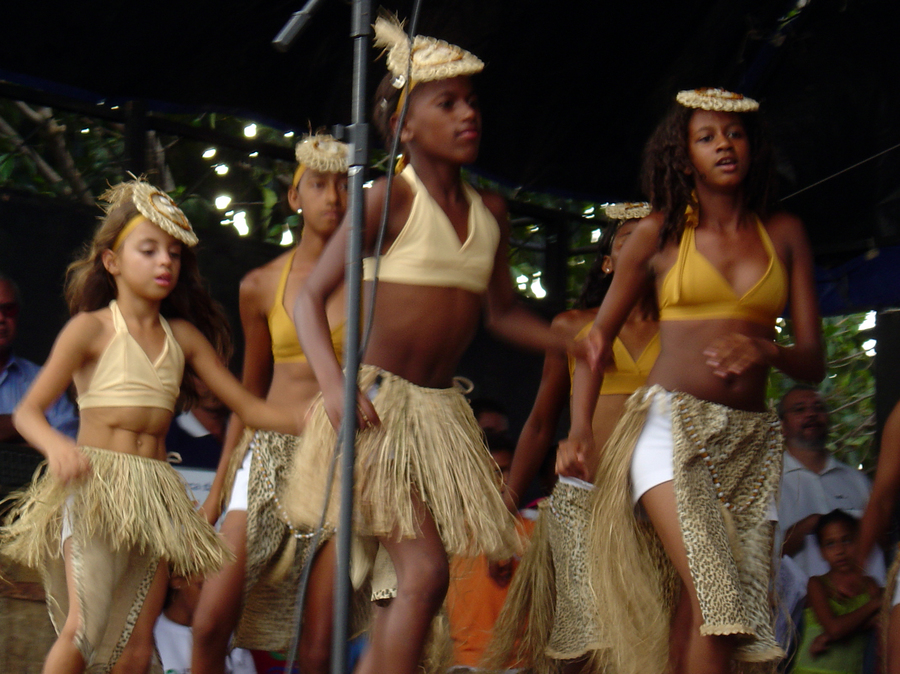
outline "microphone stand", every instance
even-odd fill
[[[371,25],[371,0],[353,0],[350,37],[354,48],[353,62],[352,106],[351,123],[347,128],[349,147],[348,195],[349,229],[345,274],[346,321],[344,351],[344,402],[342,419],[340,456],[341,468],[340,516],[336,534],[337,540],[337,571],[335,586],[331,674],[344,674],[347,670],[347,644],[349,640],[349,610],[352,589],[350,579],[350,558],[354,488],[357,382],[360,357],[359,349],[364,215],[363,206],[363,188],[368,157],[368,125],[366,121],[366,82]]]
[[[359,350],[363,227],[363,187],[368,157],[368,126],[365,115],[366,83],[369,44],[371,32],[371,0],[353,0],[350,36],[354,47],[351,124],[346,129],[350,153],[348,179],[348,208],[350,225],[345,274],[346,314],[344,353],[345,386],[342,425],[339,433],[341,470],[340,516],[336,534],[337,544],[337,567],[335,585],[331,674],[344,674],[347,670],[347,644],[349,640],[349,610],[351,593],[350,570],[355,452],[357,376],[360,358]],[[290,47],[322,0],[309,0],[303,9],[295,13],[273,41],[275,48],[283,52]]]

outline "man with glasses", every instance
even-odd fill
[[[14,443],[23,441],[12,425],[11,413],[39,372],[40,366],[13,353],[12,346],[16,336],[18,319],[21,303],[18,287],[12,279],[0,273],[0,442]],[[45,412],[52,427],[74,439],[78,430],[78,418],[74,406],[64,394]]]

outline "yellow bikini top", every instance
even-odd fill
[[[468,232],[465,242],[461,244],[458,235],[449,219],[418,178],[412,166],[408,165],[400,174],[412,188],[414,196],[408,220],[392,245],[381,257],[379,269],[379,280],[405,284],[460,288],[479,294],[487,289],[500,237],[499,225],[475,189],[464,183],[463,188],[469,205]],[[363,279],[369,281],[374,279],[375,258],[368,258],[364,260]]]
[[[167,320],[160,315],[160,322],[166,334],[163,348],[156,360],[151,362],[145,351],[130,334],[117,303],[114,299],[110,305],[115,333],[101,355],[86,391],[80,395],[77,401],[80,409],[111,407],[145,407],[160,408],[173,411],[179,394],[184,368],[184,355],[180,346],[174,338]]]
[[[629,395],[645,384],[647,378],[660,352],[660,344],[658,331],[648,343],[635,362],[625,345],[620,338],[616,337],[613,343],[613,360],[605,370],[600,395],[615,395],[620,394]],[[589,331],[593,324],[591,321],[576,334],[576,341],[582,339]],[[568,361],[570,381],[574,379],[575,359],[569,356]]]
[[[295,326],[283,305],[285,289],[296,251],[296,247],[291,253],[281,273],[273,305],[267,315],[273,358],[274,363],[306,362],[306,357],[299,342]],[[331,330],[332,344],[339,361],[342,357],[343,337],[343,322]]]
[[[737,296],[724,277],[696,248],[694,227],[686,226],[683,233],[676,263],[669,271],[661,284],[658,297],[660,320],[720,319],[735,318],[771,326],[781,314],[786,304],[788,291],[788,275],[761,221],[757,217],[757,227],[761,241],[769,257],[769,264],[761,279],[741,297]]]

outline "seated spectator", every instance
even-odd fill
[[[16,337],[18,320],[21,307],[21,297],[18,287],[12,279],[0,273],[0,442],[15,443],[24,442],[12,425],[11,414],[39,372],[40,366],[33,362],[14,354],[12,347]],[[78,417],[74,405],[66,396],[62,394],[46,412],[49,423],[57,430],[74,439],[78,431]]]
[[[517,562],[514,558],[504,562],[489,563],[484,555],[474,558],[455,558],[451,560],[450,581],[445,604],[453,643],[453,672],[479,671],[477,667],[483,658],[486,647],[491,638],[493,627],[503,605]],[[498,466],[498,487],[502,484],[501,480],[507,478],[515,445],[504,433],[490,433],[486,433],[489,450]],[[521,520],[524,532],[530,532],[534,522]]]
[[[169,587],[164,608],[158,619],[154,628],[154,637],[165,674],[190,674],[193,639],[191,627],[194,613],[200,593],[202,581],[192,582],[182,577],[171,577],[169,583]],[[257,670],[250,652],[246,650],[235,648],[227,656],[225,664],[225,674],[256,674]]]
[[[804,384],[793,387],[783,398],[778,409],[782,423],[786,449],[779,507],[779,523],[784,532],[783,553],[794,560],[807,577],[822,576],[828,572],[828,565],[820,553],[814,532],[820,517],[836,509],[840,509],[856,517],[861,517],[869,498],[870,484],[862,472],[834,458],[827,448],[829,426],[826,405],[817,390]],[[882,586],[885,579],[884,557],[880,548],[875,548],[868,560],[866,571]]]

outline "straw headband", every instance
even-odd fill
[[[298,164],[293,179],[292,186],[296,187],[306,169],[311,169],[323,173],[347,173],[349,168],[349,150],[348,145],[325,133],[317,133],[313,135],[306,135],[295,145],[295,154]]]
[[[396,16],[382,17],[377,19],[374,25],[375,33],[374,46],[383,48],[387,52],[386,65],[393,78],[392,85],[397,89],[402,89],[397,109],[399,110],[407,93],[418,83],[448,79],[460,76],[476,74],[484,69],[484,62],[469,52],[457,46],[435,38],[416,35],[410,46],[410,40]],[[407,73],[410,80],[407,88]]]
[[[133,180],[117,184],[105,192],[100,198],[110,204],[104,208],[106,213],[112,212],[129,198],[141,214],[129,220],[118,235],[113,246],[113,250],[117,249],[142,219],[146,219],[189,247],[197,245],[198,239],[185,215],[168,195],[139,177]]]
[[[719,88],[704,88],[680,91],[676,96],[676,101],[683,106],[688,108],[724,112],[754,112],[758,110],[759,103],[751,98]]]
[[[619,202],[602,205],[602,207],[607,218],[611,220],[622,221],[641,219],[647,217],[651,212],[651,207],[649,203],[645,202]]]

